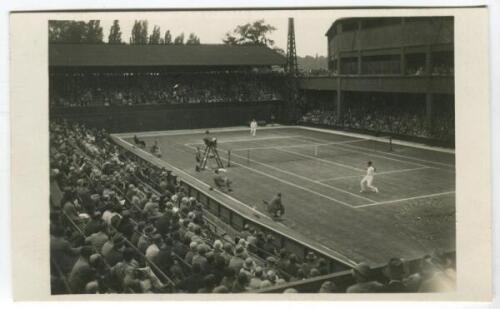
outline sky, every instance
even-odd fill
[[[277,28],[269,37],[275,41],[275,46],[279,47],[286,51],[288,17],[294,17],[297,55],[301,56],[312,55],[327,56],[327,40],[325,33],[336,18],[337,14],[331,11],[209,11],[187,12],[170,12],[136,13],[132,15],[128,13],[110,13],[100,18],[104,36],[104,41],[108,40],[109,31],[114,19],[119,19],[123,41],[128,43],[133,24],[135,19],[148,19],[148,30],[150,35],[154,25],[160,26],[162,35],[169,29],[173,38],[184,31],[186,39],[191,31],[198,36],[202,43],[221,44],[226,32],[233,30],[236,26],[261,19]],[[91,19],[98,19],[96,15]]]
[[[100,19],[103,27],[104,40],[107,41],[110,27],[115,19],[119,20],[122,33],[122,40],[128,43],[134,20],[148,20],[148,30],[151,34],[154,25],[160,26],[163,37],[164,33],[168,28],[174,37],[183,32],[186,38],[193,31],[200,39],[202,44],[221,44],[226,32],[233,30],[236,26],[261,19],[277,28],[269,37],[274,40],[276,46],[286,51],[288,17],[293,17],[295,25],[296,49],[298,56],[327,56],[327,39],[325,34],[334,21],[340,18],[353,17],[412,16],[429,14],[428,10],[382,9],[358,10],[354,9],[334,9],[314,10],[254,10],[210,11],[164,11],[142,12],[101,12],[55,13],[52,19],[67,20],[75,19],[80,20]],[[446,9],[441,9],[441,14],[446,13]]]

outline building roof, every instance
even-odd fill
[[[80,66],[259,66],[284,65],[286,61],[285,57],[265,46],[247,45],[241,45],[237,46],[217,44],[210,45],[206,44],[198,45],[133,45],[123,44],[119,45],[107,44],[49,44],[49,66],[75,67]]]

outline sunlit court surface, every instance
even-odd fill
[[[253,137],[247,128],[227,128],[210,130],[211,135],[217,138],[217,148],[226,170],[226,175],[232,182],[233,192],[210,191],[216,166],[215,161],[210,159],[205,170],[196,172],[195,147],[204,148],[203,139],[205,130],[193,130],[125,133],[112,135],[114,139],[124,147],[156,164],[171,168],[182,177],[195,181],[212,194],[218,195],[236,209],[252,214],[255,219],[268,226],[308,243],[351,264],[366,260],[375,265],[384,263],[395,255],[410,260],[437,250],[452,251],[455,247],[455,156],[453,151],[408,143],[391,142],[387,137],[373,137],[307,128],[278,126],[260,128]],[[272,221],[262,200],[272,198],[277,192],[281,192],[286,211],[282,220]],[[380,192],[360,192],[360,182],[365,174],[368,161],[372,161],[376,170],[373,184]],[[163,157],[158,159],[148,153],[155,140],[159,142]],[[134,134],[146,142],[144,149],[133,146]]]

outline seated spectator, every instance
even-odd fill
[[[105,243],[109,240],[109,238],[106,232],[107,232],[107,227],[104,222],[102,222],[97,233],[92,234],[85,239],[85,242],[91,245],[96,248],[96,249],[99,253]]]
[[[80,251],[80,255],[78,259],[74,265],[69,275],[69,284],[73,293],[78,294],[85,293],[85,288],[88,282],[90,282],[94,277],[94,272],[92,268],[89,263],[89,259],[92,254],[92,249],[88,246],[83,246]]]
[[[404,281],[406,274],[405,266],[403,260],[399,258],[391,258],[388,263],[384,270],[384,274],[390,281],[383,287],[383,292],[388,293],[403,293],[408,292],[408,288]]]
[[[346,291],[348,293],[374,293],[381,292],[384,288],[383,284],[376,281],[372,280],[372,275],[370,266],[367,263],[363,262],[356,265],[352,270],[352,275],[356,282],[356,284],[349,286]]]

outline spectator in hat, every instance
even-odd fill
[[[193,257],[196,255],[197,251],[198,243],[196,242],[190,242],[189,247],[189,249],[184,258],[184,261],[188,264],[192,264]]]
[[[285,272],[292,277],[290,278],[288,279],[291,280],[293,279],[291,278],[298,278],[298,274],[300,267],[297,256],[294,254],[290,254],[288,263],[284,268]]]
[[[232,183],[227,176],[222,175],[223,170],[221,169],[215,169],[214,172],[213,181],[215,185],[216,188],[222,191],[226,191],[226,190],[230,192],[232,191],[231,184]]]
[[[193,264],[192,266],[191,273],[188,277],[181,282],[178,286],[180,289],[188,293],[197,293],[202,287],[203,289],[204,282],[204,278],[202,274],[200,265],[198,264]]]
[[[207,273],[208,267],[208,261],[205,255],[207,250],[205,245],[203,244],[198,244],[196,248],[196,253],[193,257],[192,262],[192,264],[199,264],[201,269],[202,273]]]
[[[247,277],[246,273],[242,272],[240,272],[237,276],[236,280],[233,285],[232,289],[232,293],[242,293],[248,291],[247,286],[249,282],[249,278]]]
[[[240,269],[243,267],[246,257],[245,251],[243,247],[237,247],[235,251],[235,252],[234,256],[230,259],[228,267],[232,269],[235,273],[239,273]]]
[[[265,239],[265,241],[262,247],[262,250],[264,254],[264,258],[270,256],[272,256],[277,255],[276,248],[276,247],[273,242],[274,242],[274,237],[270,234],[268,234]]]
[[[154,261],[160,251],[160,247],[162,247],[163,243],[163,239],[161,235],[159,234],[154,234],[152,240],[153,240],[152,244],[150,244],[146,250],[145,255],[148,260],[153,261]]]
[[[157,231],[155,227],[149,224],[144,227],[141,234],[138,239],[137,243],[137,247],[141,253],[145,254],[146,251],[148,247],[152,244],[153,240],[152,239],[155,234],[157,234]]]
[[[331,281],[327,281],[323,282],[318,292],[321,293],[334,293],[336,289],[335,284]]]
[[[97,233],[101,230],[101,226],[104,222],[101,217],[102,215],[100,211],[94,211],[91,216],[91,220],[87,223],[84,229],[85,236],[86,235],[90,235],[96,233]]]
[[[212,293],[216,286],[216,280],[214,275],[212,274],[207,274],[203,279],[203,287],[197,291],[199,292],[197,293]]]
[[[384,289],[384,285],[378,282],[371,279],[372,278],[371,269],[369,265],[365,262],[361,262],[354,267],[351,271],[352,275],[356,282],[355,284],[348,287],[346,291],[348,293],[375,293],[380,292]]]
[[[93,280],[94,276],[94,272],[92,268],[89,263],[89,259],[92,254],[92,250],[90,246],[85,246],[81,248],[79,257],[72,269],[69,275],[68,281],[71,288],[72,292],[76,294],[80,294],[85,292],[85,287],[87,283]]]
[[[124,281],[127,275],[131,275],[134,270],[139,267],[138,263],[134,258],[135,254],[133,248],[125,248],[123,251],[122,260],[112,267],[110,271],[114,278],[116,278],[118,282],[118,291],[121,291],[123,288]]]
[[[285,211],[285,208],[282,202],[282,195],[279,191],[269,202],[264,200],[264,204],[267,205],[267,209],[270,214],[272,214],[274,220],[284,215]]]
[[[262,267],[258,266],[255,269],[254,275],[251,277],[248,287],[253,290],[258,289],[259,289],[261,285],[263,280],[264,274]]]
[[[104,258],[110,266],[113,266],[122,260],[123,258],[122,252],[124,247],[124,240],[121,234],[117,233],[110,238],[102,247],[101,253]]]
[[[408,289],[404,282],[406,272],[404,263],[402,259],[398,258],[391,258],[386,266],[383,271],[384,275],[390,280],[384,287],[383,291],[387,293],[401,293],[408,292]]]
[[[226,265],[228,265],[233,255],[233,248],[231,244],[229,243],[225,243],[223,247],[223,252],[221,253],[221,257],[223,257],[225,261]]]
[[[132,221],[131,218],[131,214],[129,210],[123,210],[121,214],[121,219],[119,223],[116,228],[121,234],[125,237],[130,240],[135,230],[135,225]]]
[[[247,257],[245,260],[245,261],[242,268],[240,269],[240,273],[245,273],[248,278],[251,278],[253,275],[255,268],[255,263],[251,257]]]
[[[57,264],[61,269],[64,274],[67,274],[72,268],[80,252],[80,248],[74,248],[70,242],[65,239],[64,234],[64,230],[60,226],[56,226],[51,228],[50,243],[50,251],[51,257]]]
[[[107,228],[104,222],[102,222],[98,232],[91,235],[85,238],[85,242],[88,244],[92,245],[99,253],[103,246],[109,239],[109,238],[106,232]]]

